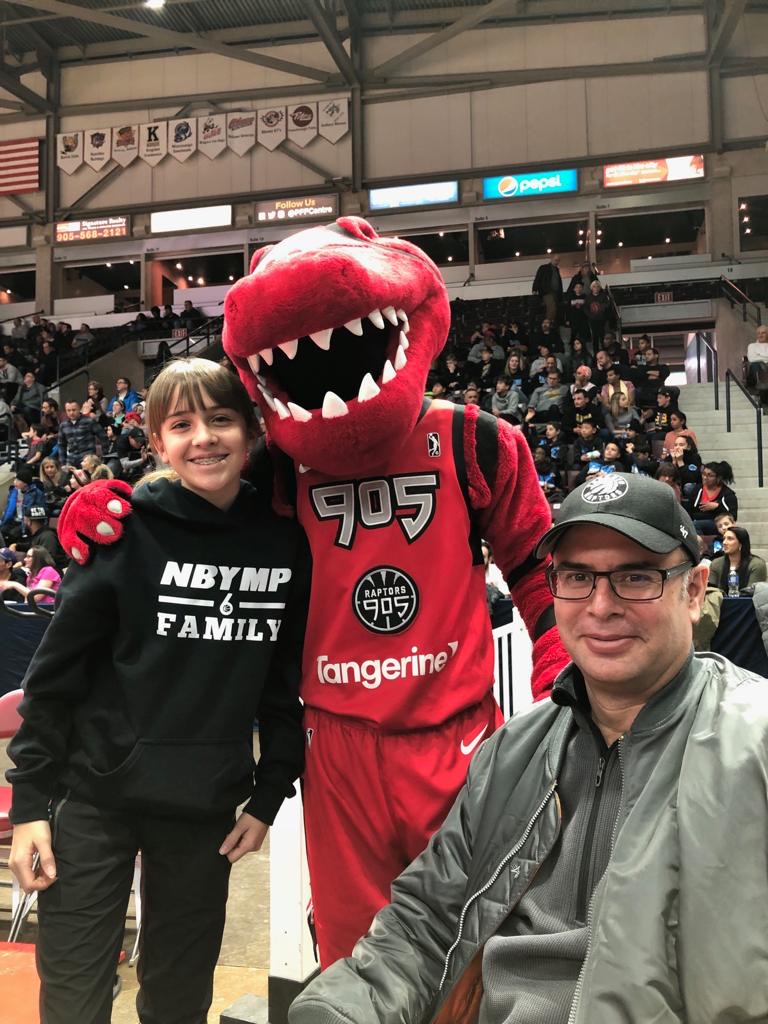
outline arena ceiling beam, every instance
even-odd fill
[[[47,99],[22,84],[15,72],[6,64],[0,64],[0,87],[16,97],[28,108],[39,114],[47,114],[52,112],[53,108]]]
[[[517,10],[520,0],[491,0],[483,6],[470,9],[462,16],[426,38],[418,42],[371,70],[370,78],[387,78],[393,70],[403,64],[412,62],[433,49],[446,43],[462,33],[471,29],[502,11],[513,7]]]
[[[714,30],[708,56],[709,63],[716,64],[722,60],[736,28],[746,9],[747,0],[729,0],[723,10],[719,21]]]
[[[326,12],[317,0],[304,0],[304,6],[319,36],[348,85],[359,85],[358,75],[350,57],[344,47],[335,25],[331,23]]]
[[[30,0],[29,7],[34,10],[44,10],[59,16],[103,25],[149,39],[175,49],[191,49],[208,53],[214,53],[234,60],[238,60],[314,81],[325,82],[331,77],[328,72],[272,57],[246,49],[221,43],[207,36],[200,36],[193,33],[179,32],[127,18],[120,17],[95,9],[56,0]]]

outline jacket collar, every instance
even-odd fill
[[[638,715],[629,731],[635,734],[652,730],[665,722],[674,711],[680,708],[697,673],[701,668],[695,657],[692,646],[685,661],[679,671],[663,688],[653,695]],[[551,700],[558,705],[572,708],[574,712],[590,716],[591,710],[583,675],[572,661],[555,679],[551,696]]]

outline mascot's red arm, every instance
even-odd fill
[[[508,582],[514,603],[520,612],[534,644],[531,686],[535,701],[549,695],[554,679],[570,660],[554,624],[553,601],[545,577],[546,561],[538,561],[533,553],[537,543],[551,524],[551,513],[540,487],[528,446],[522,433],[503,421],[481,412],[477,406],[466,406],[464,421],[464,453],[471,506],[478,514],[477,522],[482,535],[492,544],[495,560]]]

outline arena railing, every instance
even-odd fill
[[[716,349],[709,344],[705,334],[701,331],[697,331],[695,335],[696,347],[697,383],[702,383],[701,362],[701,358],[702,344],[705,348],[707,357],[707,367],[710,378],[713,382],[714,390],[714,406],[715,410],[719,410],[720,406],[719,401],[719,372],[718,355]]]
[[[750,394],[744,385],[731,370],[727,368],[725,378],[726,429],[729,434],[732,430],[731,413],[731,384],[734,383],[755,411],[756,438],[757,446],[756,450],[758,486],[762,488],[764,484],[763,457],[762,416],[761,404]]]
[[[756,326],[762,325],[762,314],[759,305],[755,302],[732,281],[723,275],[719,278],[720,294],[728,300],[732,309],[737,305],[741,306],[742,318],[745,323],[751,322]]]

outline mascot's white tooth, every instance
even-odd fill
[[[312,414],[298,404],[292,402],[288,402],[287,405],[293,419],[299,422],[309,422],[312,418]]]
[[[374,324],[377,328],[382,329],[384,328],[384,320],[382,314],[378,309],[375,309],[369,313],[367,318]]]
[[[259,390],[263,396],[269,407],[273,412],[277,410],[273,399],[271,394],[267,389],[263,387],[259,387]]]
[[[258,375],[260,368],[260,359],[259,355],[255,354],[248,357],[247,361],[253,373]]]
[[[256,375],[259,383],[263,386],[266,385],[266,378],[258,374]]]
[[[404,331],[401,330],[399,336],[399,344],[402,349],[407,350],[409,347],[409,342],[407,336]]]
[[[382,383],[385,384],[394,379],[396,375],[396,372],[390,360],[387,360],[384,365],[382,376]]]
[[[274,354],[272,349],[265,349],[260,352],[261,357],[267,365],[271,366],[273,361]]]
[[[278,399],[276,398],[274,399],[276,410],[280,419],[283,420],[290,418],[290,414],[286,406]]]
[[[277,347],[284,352],[288,359],[293,359],[296,354],[298,346],[298,338],[278,345]]]
[[[358,397],[358,402],[365,402],[375,397],[380,393],[380,389],[372,377],[371,373],[366,373],[361,382]]]
[[[394,364],[395,370],[400,370],[407,364],[407,359],[404,351],[402,347],[398,347],[396,355]]]
[[[334,393],[329,391],[325,395],[322,408],[322,418],[335,418],[343,416],[347,414],[349,410],[345,402]]]
[[[331,340],[332,328],[330,328],[319,331],[310,334],[310,337],[318,347],[326,351],[329,349]]]
[[[381,311],[384,317],[394,326],[398,326],[398,317],[394,307],[390,306],[386,306],[388,307],[383,307]]]
[[[311,467],[305,466],[303,464],[299,464],[299,472],[302,474],[306,473],[311,471]]]
[[[363,336],[363,329],[361,319],[355,319],[344,324],[345,329],[358,336]]]

